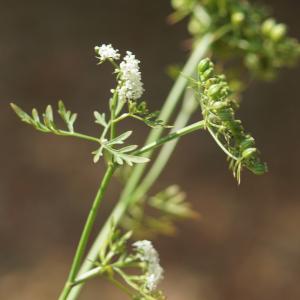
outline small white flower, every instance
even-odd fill
[[[160,262],[158,253],[153,246],[151,242],[147,240],[142,240],[144,241],[138,241],[133,244],[133,245],[138,253],[138,256],[141,261],[146,263],[147,265],[146,280],[145,287],[151,292],[156,290],[159,283],[163,278],[163,269],[160,265]]]
[[[130,51],[126,51],[126,55],[120,65],[120,69],[118,70],[120,73],[120,85],[118,88],[118,93],[120,98],[125,99],[135,100],[139,99],[142,95],[144,91],[143,84],[141,80],[141,75],[139,67],[140,62]]]
[[[116,60],[120,59],[119,49],[114,49],[111,44],[105,45],[107,44],[103,44],[99,47],[100,46],[97,46],[94,48],[98,57],[100,60],[102,62],[108,59],[111,59]]]

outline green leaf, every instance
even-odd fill
[[[74,132],[74,124],[77,119],[77,114],[75,113],[70,112],[72,111],[67,110],[62,100],[59,100],[58,105],[58,112],[60,116],[67,126],[69,131],[70,132]]]
[[[67,125],[68,125],[68,128],[70,132],[74,132],[74,124],[77,119],[77,116],[79,116],[75,113],[74,112],[71,116],[69,121]]]
[[[136,145],[129,145],[131,146],[127,146],[119,149],[117,150],[121,152],[121,153],[125,153],[130,152],[136,150],[138,146]]]
[[[62,100],[59,100],[58,105],[58,113],[63,117],[64,117],[66,113],[66,109],[64,104]]]
[[[142,163],[146,163],[150,161],[150,159],[145,157],[131,155],[125,154],[122,153],[121,155],[122,159],[124,159],[128,165],[129,163],[130,167],[133,163],[141,164]]]
[[[123,161],[124,161],[130,166],[132,166],[134,163],[138,164],[142,163],[146,163],[150,161],[150,159],[145,157],[137,156],[132,155],[118,152],[119,151],[114,151],[113,153],[117,163],[121,165],[123,165]]]
[[[133,131],[127,131],[117,137],[107,142],[106,145],[110,145],[108,146],[119,144],[123,144],[125,140],[131,136],[132,132]]]
[[[46,117],[48,121],[52,123],[54,121],[53,116],[53,112],[52,107],[53,106],[49,105],[46,107],[45,116]]]
[[[185,193],[181,191],[177,185],[172,185],[149,199],[149,205],[161,211],[165,214],[171,215],[178,218],[194,218],[199,215],[191,209],[190,203],[186,202],[186,197]]]
[[[94,116],[96,120],[95,119],[95,123],[99,124],[104,127],[108,126],[107,125],[107,123],[105,119],[105,113],[102,113],[102,114],[97,111],[94,111]]]
[[[144,101],[138,103],[135,101],[128,101],[128,106],[129,114],[133,117],[143,122],[148,126],[153,128],[160,127],[166,127],[164,128],[171,127],[166,125],[163,121],[158,118],[160,112],[158,111],[152,112],[150,113],[146,102]]]
[[[18,106],[16,104],[12,103],[10,105],[14,111],[18,116],[21,120],[22,121],[26,123],[31,124],[32,118]]]
[[[38,112],[34,107],[32,110],[32,116],[34,120],[36,123],[40,123],[40,120]]]
[[[93,155],[94,153],[93,162],[96,163],[99,161],[100,157],[102,157],[103,155],[103,147],[101,146],[100,148],[95,151],[92,152]]]

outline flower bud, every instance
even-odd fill
[[[238,26],[244,21],[245,17],[245,15],[241,12],[236,12],[232,14],[231,17],[231,23],[236,26]]]
[[[273,41],[276,42],[280,41],[285,35],[287,31],[287,29],[286,25],[282,24],[276,24],[272,29],[270,33],[270,36]]]

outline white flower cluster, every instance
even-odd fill
[[[100,60],[100,62],[104,62],[105,60],[110,59],[116,60],[120,59],[119,49],[114,49],[111,44],[105,45],[107,44],[103,44],[99,47],[100,46],[97,46],[94,48],[97,55]]]
[[[119,74],[118,79],[119,79],[118,84],[117,91],[120,99],[125,100],[135,100],[139,99],[142,95],[144,91],[143,84],[141,78],[141,74],[139,66],[140,62],[130,51],[127,51],[125,56],[119,67],[115,71]],[[120,58],[119,50],[113,48],[111,44],[103,44],[100,46],[96,46],[95,50],[101,63],[107,60],[119,60]],[[116,92],[113,89],[112,92]]]
[[[142,95],[144,91],[143,84],[141,80],[141,73],[139,69],[139,65],[140,61],[129,51],[127,50],[126,55],[120,65],[120,69],[119,70],[120,74],[120,78],[118,90],[119,96],[122,99],[126,99],[135,100],[139,99]]]
[[[160,262],[158,253],[153,246],[151,242],[147,240],[142,240],[144,241],[138,241],[133,244],[133,245],[138,253],[139,256],[138,256],[141,261],[147,263],[146,281],[145,285],[147,289],[151,292],[156,290],[157,286],[159,283],[163,278],[163,269],[160,265]]]

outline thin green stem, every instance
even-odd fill
[[[180,139],[176,138],[163,146],[151,167],[142,181],[138,186],[132,196],[133,200],[131,205],[143,195],[145,195],[159,176],[165,167],[171,156],[179,140]],[[190,90],[188,90],[185,95],[182,107],[175,121],[174,126],[170,132],[173,133],[180,129],[185,127],[194,111],[198,106],[198,105],[193,96]]]
[[[76,279],[72,284],[72,288],[73,287],[81,283],[87,282],[87,281],[103,274],[106,272],[107,268],[106,268],[102,266],[98,266],[90,270],[83,274],[79,275]],[[132,294],[130,290],[128,288],[118,281],[111,276],[107,276],[108,280],[114,284],[117,287],[124,292],[129,296],[132,296]]]
[[[101,275],[104,271],[105,273],[105,268],[101,266],[97,267],[96,267],[90,270],[85,273],[80,275],[76,278],[72,284],[72,288],[73,287],[79,284],[87,281],[88,280],[98,276],[99,275]]]
[[[112,277],[108,277],[108,280],[112,283],[118,288],[128,295],[130,297],[132,297],[132,294],[130,290],[124,285]]]
[[[147,300],[156,300],[155,298],[151,296],[146,294],[142,291],[141,290],[129,277],[133,278],[131,277],[133,276],[127,276],[122,270],[118,268],[114,268],[114,269],[128,285],[139,293]]]
[[[90,141],[98,143],[100,142],[98,138],[91,136],[75,132],[71,132],[62,130],[59,130],[58,133],[58,135],[66,136],[75,137],[89,141]]]
[[[134,191],[146,167],[143,163],[135,166],[131,175],[124,189],[118,202],[110,216],[107,220],[101,231],[94,242],[81,268],[80,273],[85,272],[93,266],[93,262],[96,258],[100,248],[104,246],[108,235],[111,222],[117,225],[130,203],[131,199],[131,195]],[[159,118],[163,120],[167,123],[172,115],[185,89],[188,82],[188,77],[194,73],[200,60],[204,57],[215,39],[214,34],[210,34],[205,35],[194,49],[182,71],[184,75],[178,77],[167,98],[161,111]],[[146,145],[155,141],[162,135],[163,128],[152,129],[146,142]],[[71,300],[76,300],[79,294],[82,284],[79,284],[71,290],[66,299]],[[146,154],[150,157],[154,149],[154,148]]]
[[[116,168],[115,164],[111,164],[108,168],[102,180],[98,191],[95,197],[92,207],[90,211],[82,233],[80,239],[73,261],[69,275],[66,283],[58,300],[63,300],[67,299],[68,295],[72,288],[72,285],[77,275],[87,244],[88,240],[96,218],[99,207],[104,197],[105,192],[110,181]]]
[[[167,143],[163,146],[151,167],[142,181],[138,186],[135,191],[132,195],[132,204],[143,195],[145,195],[157,179],[165,167],[171,156],[179,140],[180,139],[175,139],[171,142]],[[185,96],[184,98],[182,107],[174,123],[174,127],[172,128],[171,133],[175,131],[185,127],[194,112],[197,108],[198,104],[193,97],[190,90],[186,90]],[[231,25],[225,25],[215,32],[214,36],[214,40],[218,39],[228,32],[232,28]]]
[[[115,137],[116,133],[116,123],[114,122],[116,111],[116,107],[118,99],[118,93],[115,91],[113,96],[110,109],[111,111],[111,116],[110,120],[111,124],[110,129],[110,138],[113,139]]]
[[[133,153],[135,155],[140,155],[144,153],[150,152],[156,148],[170,141],[175,140],[185,135],[204,128],[205,126],[205,121],[203,120],[198,122],[197,122],[171,133],[161,138],[154,142],[148,144]]]
[[[153,151],[156,148],[168,142],[179,138],[185,135],[201,129],[205,128],[205,121],[201,121],[197,122],[171,133],[166,136],[161,138],[154,142],[148,144],[143,147],[134,153],[135,155],[139,155],[145,153]],[[125,209],[123,208],[122,208],[121,204],[126,205],[125,208],[129,205],[125,202],[119,202],[119,204],[116,208],[121,207],[121,209]],[[105,244],[106,246],[106,240],[101,240],[101,245],[103,248]],[[78,285],[85,282],[85,280],[81,280],[75,285]],[[67,293],[68,293],[72,292],[71,291],[70,287],[68,290],[68,284],[66,287]],[[115,224],[116,220],[114,219],[108,219]],[[68,280],[70,281],[68,282],[72,284],[72,280]],[[108,226],[109,223],[106,223],[106,226]],[[63,299],[69,299],[67,298],[60,298]],[[70,294],[70,297],[72,297],[72,294]],[[99,247],[97,252],[98,253],[99,251]],[[91,263],[89,260],[85,260],[88,261]],[[80,274],[79,279],[81,276]],[[92,274],[94,274],[93,271]],[[130,199],[132,198],[127,198]],[[114,212],[116,211],[115,209]],[[103,227],[106,228],[108,227]]]
[[[129,117],[131,115],[128,113],[123,113],[122,115],[115,119],[114,119],[113,123],[117,123]]]
[[[214,133],[210,128],[209,125],[207,128],[213,138],[218,145],[223,151],[226,154],[233,159],[237,161],[239,160],[239,159],[229,152],[223,145],[219,140]]]

